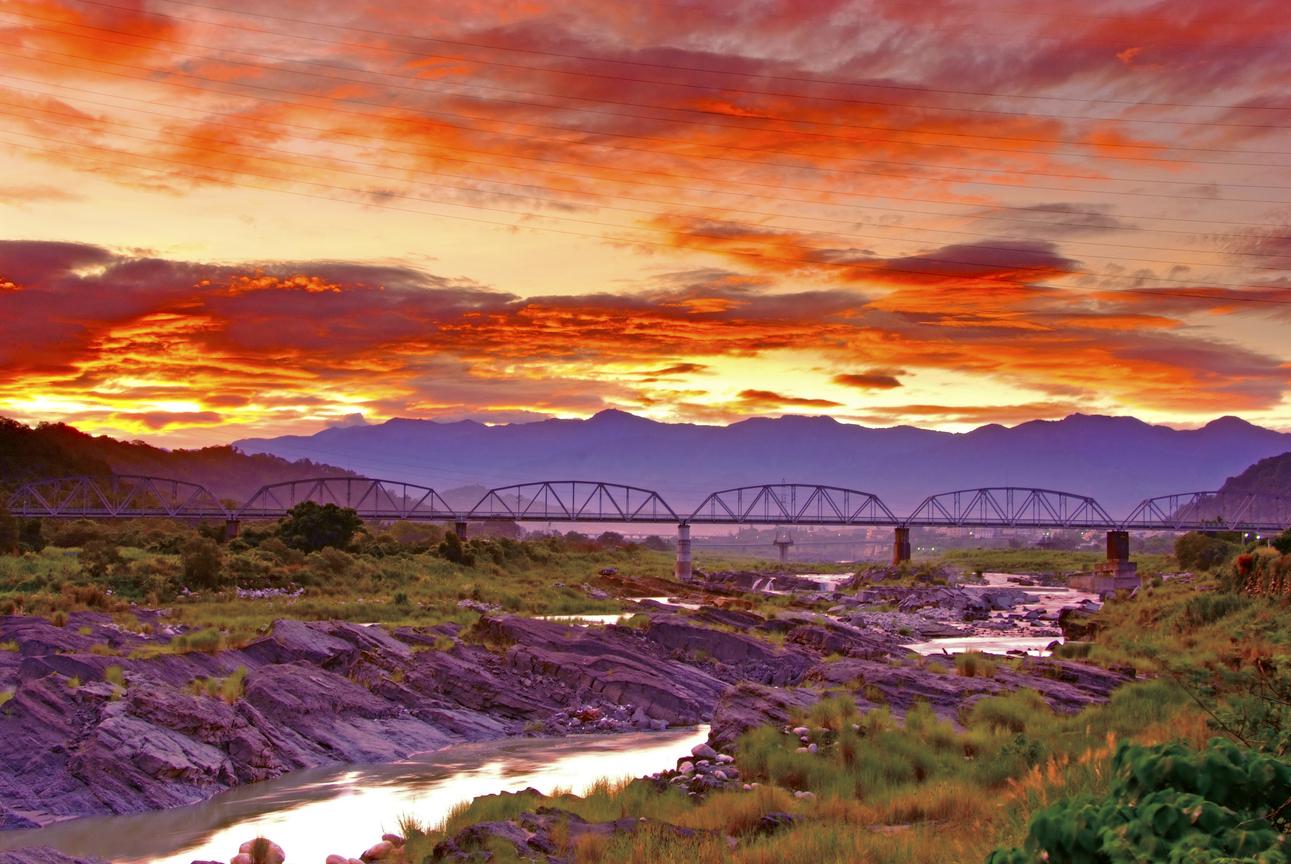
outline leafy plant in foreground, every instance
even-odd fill
[[[987,864],[1030,864],[1041,860],[1053,864],[1117,864],[1133,862],[1169,862],[1175,864],[1242,861],[1269,864],[1288,861],[1285,831],[1291,803],[1291,765],[1284,759],[1216,737],[1200,752],[1177,743],[1151,746],[1121,744],[1112,760],[1113,777],[1109,793],[1103,798],[1084,797],[1063,802],[1036,813],[1030,822],[1024,848],[999,849],[987,857]]]

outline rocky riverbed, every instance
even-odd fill
[[[280,619],[269,634],[239,649],[130,658],[168,640],[122,631],[105,614],[73,613],[61,628],[40,617],[0,617],[0,692],[13,692],[0,709],[0,824],[4,830],[30,828],[73,817],[138,812],[189,805],[236,786],[319,765],[392,761],[454,743],[518,736],[616,732],[711,722],[710,746],[728,756],[742,731],[767,722],[784,725],[793,709],[809,706],[828,688],[849,690],[862,711],[886,703],[898,717],[918,698],[951,721],[978,699],[1022,687],[1033,688],[1058,711],[1069,712],[1106,699],[1125,676],[1077,663],[1035,658],[1017,670],[1001,665],[992,677],[965,677],[910,656],[904,645],[928,631],[976,632],[996,612],[1017,615],[1026,593],[1010,585],[993,591],[950,586],[857,586],[856,596],[794,585],[772,590],[800,591],[808,604],[834,603],[827,614],[793,607],[769,620],[721,597],[744,589],[719,576],[687,590],[710,601],[697,611],[650,600],[639,604],[638,626],[584,627],[504,615],[484,615],[474,627],[398,628]],[[191,686],[199,679],[228,679],[246,669],[242,691],[221,699]],[[661,782],[710,783],[720,770],[691,764],[689,773],[666,776]]]

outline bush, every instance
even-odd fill
[[[1042,860],[1051,864],[1103,864],[1107,862],[1186,862],[1196,864],[1240,861],[1263,862],[1285,861],[1283,809],[1291,798],[1291,763],[1216,737],[1200,753],[1177,743],[1149,747],[1121,743],[1112,760],[1113,776],[1109,793],[1101,798],[1087,796],[1063,802],[1036,813],[1030,821],[1024,848],[998,849],[987,858],[987,864],[1028,864]]]
[[[439,544],[438,551],[440,556],[448,561],[469,567],[473,567],[475,563],[475,558],[474,554],[465,550],[459,536],[454,532],[447,532],[444,541]]]
[[[277,534],[286,545],[307,553],[320,551],[329,546],[339,550],[347,546],[364,522],[352,508],[342,508],[332,503],[321,505],[312,501],[304,501],[289,510],[287,519],[277,528]]]
[[[209,538],[202,537],[190,540],[182,545],[180,552],[184,585],[190,589],[208,590],[218,588],[221,583],[221,574],[224,555],[218,544]]]
[[[105,578],[110,572],[116,571],[123,566],[124,562],[119,550],[115,544],[110,544],[101,539],[94,539],[86,542],[79,554],[78,558],[80,562],[82,575],[92,579],[100,580]]]
[[[1176,539],[1174,549],[1175,557],[1180,567],[1187,570],[1209,570],[1221,564],[1238,548],[1213,535],[1201,532],[1189,532]]]

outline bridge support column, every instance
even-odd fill
[[[677,546],[677,551],[675,567],[675,577],[681,581],[689,581],[692,577],[691,543],[689,523],[678,523]]]
[[[454,523],[454,530],[460,540],[464,542],[467,538],[467,522],[461,521]]]
[[[1107,561],[1128,560],[1130,556],[1129,547],[1129,531],[1112,530],[1107,532]]]
[[[1069,582],[1072,586],[1105,596],[1121,589],[1131,589],[1138,586],[1137,564],[1129,562],[1129,535],[1127,531],[1113,530],[1107,532],[1107,561],[1096,564],[1091,577],[1072,576]]]
[[[780,562],[784,563],[788,561],[788,553],[789,547],[793,545],[792,539],[788,539],[780,540],[778,539],[774,541],[774,545],[778,548]]]
[[[909,561],[911,557],[910,529],[907,527],[896,527],[894,532],[893,557],[892,562],[894,566],[898,566],[903,562]]]
[[[224,542],[228,542],[238,537],[240,524],[239,520],[226,520],[226,523],[224,535]]]

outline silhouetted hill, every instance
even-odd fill
[[[1285,496],[1291,496],[1291,451],[1280,455],[1262,459],[1237,476],[1228,478],[1220,491],[1231,491],[1254,492]]]
[[[91,436],[65,424],[40,424],[34,429],[6,418],[0,418],[0,488],[10,491],[23,483],[60,476],[115,473],[148,475],[199,483],[219,497],[243,501],[265,484],[322,476],[360,476],[352,472],[306,459],[291,461],[269,454],[246,454],[226,445],[198,449],[170,451],[140,442],[123,442],[107,436]]]
[[[107,463],[93,456],[68,450],[55,436],[46,433],[45,428],[33,429],[8,418],[0,417],[0,492],[7,492],[25,483],[62,476],[109,473],[111,469]]]
[[[983,486],[1035,486],[1095,496],[1114,516],[1124,515],[1144,497],[1213,488],[1258,459],[1291,450],[1291,437],[1232,417],[1221,418],[1195,430],[1176,430],[1126,417],[1074,415],[1058,421],[1034,421],[1010,428],[991,424],[963,434],[904,427],[874,428],[839,423],[828,417],[754,418],[724,427],[660,423],[617,411],[606,411],[586,420],[555,420],[491,427],[471,421],[446,423],[398,418],[375,426],[329,429],[314,435],[236,441],[244,452],[340,461],[367,475],[451,489],[474,483],[490,487],[547,479],[595,479],[660,491],[678,512],[694,508],[709,491],[784,480],[848,487],[877,493],[899,516],[909,512],[926,494]]]

